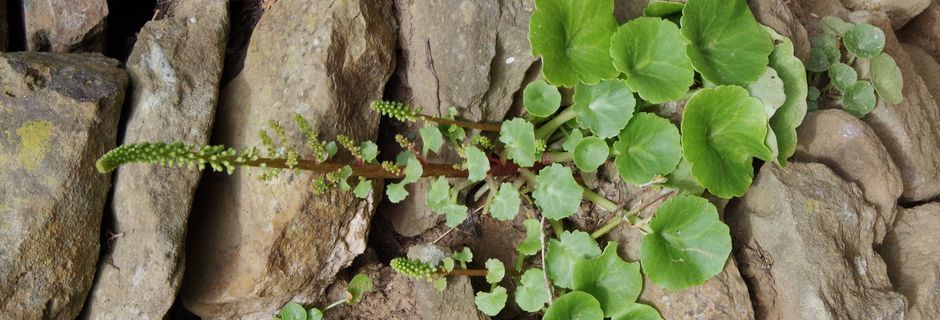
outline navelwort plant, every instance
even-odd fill
[[[700,196],[706,192],[724,199],[743,195],[752,183],[754,158],[785,167],[796,146],[796,128],[806,114],[808,89],[806,69],[794,55],[791,41],[757,22],[743,0],[688,0],[686,4],[653,0],[640,17],[619,26],[614,17],[612,0],[538,0],[530,21],[529,38],[533,53],[542,58],[542,79],[529,83],[522,93],[527,115],[497,124],[475,123],[456,119],[456,112],[445,118],[421,114],[420,109],[397,102],[374,101],[372,109],[388,117],[420,127],[413,141],[403,134],[395,138],[405,151],[390,161],[378,162],[379,149],[373,141],[358,142],[340,135],[335,142],[323,141],[300,114],[293,121],[306,143],[301,146],[289,145],[291,132],[275,121],[260,134],[264,152],[252,147],[240,151],[224,146],[197,147],[176,143],[154,143],[120,146],[99,160],[98,169],[105,173],[123,164],[137,162],[205,168],[231,173],[237,167],[253,167],[262,179],[270,179],[286,171],[318,174],[310,189],[317,194],[335,187],[365,198],[373,189],[372,178],[393,179],[384,191],[387,199],[395,204],[410,195],[406,186],[425,178],[431,179],[425,204],[445,218],[447,227],[459,227],[470,214],[483,214],[508,224],[517,219],[524,202],[534,206],[524,214],[525,239],[515,246],[519,258],[507,268],[501,260],[488,259],[484,269],[469,269],[473,256],[467,248],[436,263],[399,257],[389,263],[396,271],[444,289],[449,276],[484,276],[490,289],[477,293],[475,301],[480,311],[494,317],[512,300],[523,311],[543,314],[543,319],[659,319],[658,310],[636,302],[646,279],[673,291],[699,285],[721,272],[732,248],[729,228],[720,220],[716,207]],[[581,181],[610,160],[625,182],[660,190],[661,198],[627,209],[584,186]],[[638,261],[626,261],[616,253],[624,243],[598,241],[620,225],[644,232]],[[840,32],[850,54],[875,61],[881,48],[872,48],[867,27],[853,27]],[[574,230],[564,221],[578,213],[584,200],[609,214],[597,230]],[[458,163],[431,163],[427,155],[452,150],[464,158]],[[894,82],[871,79],[884,99],[895,98]],[[560,86],[573,90],[572,104],[563,106]],[[640,218],[639,213],[659,202],[654,215]],[[333,159],[341,152],[348,153],[351,164]]]
[[[359,303],[362,299],[364,295],[373,289],[373,282],[366,274],[358,274],[350,280],[347,286],[345,298],[337,301],[321,309],[317,308],[306,309],[298,303],[292,302],[285,305],[273,319],[276,320],[323,320],[324,312],[344,304],[349,304],[354,305]]]
[[[864,117],[876,107],[879,100],[891,104],[897,104],[902,101],[903,81],[902,74],[894,59],[883,51],[885,44],[885,33],[880,29],[867,23],[855,24],[848,23],[837,17],[827,16],[820,21],[820,27],[823,33],[813,38],[810,60],[806,67],[810,72],[810,85],[808,98],[809,110],[817,110],[820,99],[832,100],[847,112],[859,118]],[[820,89],[826,77],[829,83]]]

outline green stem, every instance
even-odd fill
[[[542,163],[552,163],[569,162],[573,161],[574,156],[572,152],[544,152],[542,155]]]
[[[624,210],[611,201],[592,191],[585,191],[585,198],[588,198],[588,194],[597,201],[592,201],[598,206],[608,211],[616,212],[614,216],[600,228],[594,231],[591,235],[594,239],[600,238],[624,222],[627,222],[636,227],[644,228],[648,233],[648,227],[649,219],[639,219],[638,213],[647,208],[651,205],[669,196],[672,192],[665,193],[653,200],[645,203],[629,211]]]
[[[547,219],[550,226],[551,226],[556,237],[559,237],[564,231],[563,225],[562,224],[560,220],[551,219]]]
[[[573,107],[568,107],[560,113],[556,115],[553,119],[547,122],[540,127],[536,130],[535,135],[536,139],[540,139],[545,140],[551,136],[559,127],[577,116],[578,113],[575,111]]]
[[[324,312],[331,309],[343,304],[347,301],[344,299],[345,300],[340,300],[333,303],[324,308],[322,311],[324,311]]]

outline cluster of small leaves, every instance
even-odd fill
[[[893,58],[883,51],[885,44],[885,34],[881,29],[867,23],[853,24],[844,21],[837,17],[827,16],[821,20],[820,25],[823,33],[813,38],[810,61],[806,67],[812,72],[813,86],[808,97],[809,108],[813,110],[817,109],[821,99],[830,99],[837,102],[845,111],[859,118],[864,117],[876,107],[879,100],[895,105],[902,101],[903,81],[901,72]],[[824,75],[828,78],[828,85],[820,89]]]

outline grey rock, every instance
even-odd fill
[[[866,123],[841,110],[829,109],[809,113],[797,131],[798,135],[797,151],[792,159],[803,162],[816,162],[826,164],[843,179],[857,184],[863,192],[865,199],[874,206],[877,212],[874,227],[874,238],[876,243],[880,243],[894,221],[896,203],[903,190],[900,173],[890,156],[875,133]]]
[[[473,1],[424,1],[406,0],[396,2],[400,31],[402,53],[396,75],[399,85],[393,93],[393,98],[420,107],[427,114],[448,115],[448,108],[455,107],[458,111],[458,117],[467,120],[489,122],[501,121],[512,108],[516,94],[520,91],[537,58],[532,56],[527,36],[529,16],[534,9],[533,1],[501,1],[495,0]],[[411,197],[384,212],[397,232],[405,236],[415,236],[429,229],[439,222],[441,217],[431,212],[420,197]],[[411,194],[424,195],[428,182],[422,181],[413,185]],[[435,161],[456,161],[456,154],[447,154]]]
[[[420,319],[444,319],[467,320],[490,319],[477,311],[474,300],[475,294],[468,277],[464,276],[447,277],[447,288],[443,291],[438,291],[430,281],[414,281],[412,294],[416,300],[415,310]],[[427,262],[433,265],[439,265],[440,261],[451,253],[445,249],[432,245],[419,245],[409,248],[407,255],[409,259],[414,259]]]
[[[26,48],[30,51],[71,52],[101,52],[104,46],[106,21],[109,13],[106,0],[23,0],[22,5],[26,36]]]
[[[215,175],[203,180],[195,202],[190,225],[191,234],[187,242],[186,274],[181,295],[185,307],[205,319],[231,318],[248,319],[267,319],[286,302],[314,303],[339,272],[366,248],[366,237],[377,198],[374,194],[363,200],[356,199],[351,193],[333,189],[317,197],[309,189],[316,176],[305,172],[286,172],[265,183],[240,171],[231,176]],[[271,120],[279,121],[291,130],[294,113],[305,116],[319,132],[322,140],[333,140],[338,133],[359,141],[376,139],[379,116],[369,109],[369,102],[380,98],[394,67],[395,31],[391,1],[330,1],[280,0],[267,12],[254,31],[242,73],[223,90],[213,140],[231,146],[257,146],[261,144],[257,134]],[[291,144],[304,145],[299,133],[290,135]],[[302,157],[310,157],[308,150],[300,149]],[[338,161],[350,161],[344,154]]]
[[[759,319],[900,319],[904,317],[907,299],[892,290],[884,262],[873,249],[876,210],[867,204],[860,189],[853,183],[843,180],[825,165],[793,162],[783,169],[769,164],[762,167],[748,193],[727,211],[726,216],[737,244],[735,255],[745,278],[750,283],[751,295],[755,300],[756,314]]]
[[[895,226],[885,239],[884,245],[879,248],[887,266],[890,277],[897,291],[907,297],[909,304],[907,319],[915,320],[940,318],[940,249],[937,245],[940,241],[940,209],[940,203],[929,203],[913,208],[899,210]]]
[[[65,55],[42,53],[0,53],[0,120],[0,218],[0,282],[0,319],[72,319],[78,316],[92,283],[98,259],[99,245],[99,231],[110,184],[110,176],[96,172],[95,161],[115,145],[119,117],[127,80],[127,74],[117,67],[118,62],[98,55]]]
[[[890,27],[883,13],[854,12],[849,18],[854,22],[867,22],[880,27],[886,31],[886,45],[884,51],[895,59],[904,77],[903,92],[904,99],[899,105],[892,105],[882,102],[867,116],[863,120],[870,125],[877,134],[901,171],[904,188],[902,202],[923,201],[940,195],[940,170],[940,130],[940,108],[923,80],[918,73],[919,66],[915,65],[898,41]]]
[[[904,43],[909,43],[921,47],[936,59],[940,59],[940,2],[934,0],[928,8],[899,31],[898,36]]]
[[[930,5],[933,0],[842,0],[843,4],[849,9],[854,10],[881,11],[887,14],[894,29],[899,29],[919,14]]]
[[[111,242],[111,253],[104,257],[89,304],[87,314],[91,319],[162,319],[175,300],[183,277],[186,227],[193,199],[201,173],[197,171],[148,165],[121,167],[116,176],[112,206],[114,211],[115,234],[122,235]],[[175,5],[174,17],[148,22],[141,31],[127,65],[133,89],[123,144],[145,142],[183,142],[195,145],[208,144],[216,106],[228,32],[228,1],[182,0]]]

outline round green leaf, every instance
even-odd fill
[[[899,104],[903,99],[903,76],[894,59],[885,53],[881,53],[870,60],[870,72],[871,80],[879,96],[885,101],[892,104]]]
[[[617,73],[612,64],[609,52],[610,40],[618,25],[613,14],[613,2],[609,0],[535,0],[536,9],[530,17],[529,36],[533,54],[542,57],[542,71],[547,81],[560,86],[572,87],[580,83],[596,83],[601,80],[617,77]]]
[[[474,302],[478,310],[489,316],[496,316],[505,306],[508,296],[506,289],[500,286],[496,286],[491,292],[482,292],[484,291],[477,292]]]
[[[647,17],[656,17],[665,18],[676,14],[680,14],[685,5],[684,3],[664,1],[655,0],[650,2],[644,10],[643,15]]]
[[[828,70],[831,65],[831,63],[827,55],[823,49],[817,48],[812,48],[810,54],[810,59],[808,64],[806,65],[806,69],[815,72],[824,72]]]
[[[366,141],[361,144],[360,149],[361,158],[362,157],[364,162],[369,163],[375,160],[379,153],[378,146],[374,142],[370,141]]]
[[[569,320],[573,319],[594,320],[602,320],[604,315],[599,302],[594,297],[587,293],[578,291],[574,291],[566,294],[557,299],[548,309],[542,319],[545,320]]]
[[[785,102],[787,97],[785,91],[783,82],[773,68],[768,67],[760,78],[755,82],[750,84],[747,88],[751,96],[758,98],[762,103],[769,119],[781,105]]]
[[[636,184],[642,184],[648,182],[657,175],[665,175],[674,170],[682,157],[682,151],[680,143],[680,137],[678,129],[668,120],[649,113],[638,113],[630,123],[620,134],[614,145],[614,150],[616,154],[615,163],[619,173],[624,180]]]
[[[835,63],[829,69],[828,73],[830,80],[835,87],[842,92],[844,92],[858,80],[858,75],[854,68],[843,63]]]
[[[640,259],[644,272],[650,280],[658,285],[671,290],[679,290],[701,284],[722,271],[731,251],[731,240],[729,227],[720,221],[716,208],[705,199],[693,196],[680,196],[666,201],[657,211],[649,226],[653,231],[645,236],[640,251]]]
[[[692,173],[712,194],[724,198],[743,195],[751,183],[753,175],[752,156],[767,160],[772,159],[771,151],[765,146],[768,124],[766,114],[759,100],[749,96],[745,89],[735,86],[720,86],[713,89],[702,89],[688,101],[682,118],[682,149],[686,158],[692,165]]]
[[[612,320],[662,320],[662,318],[658,311],[654,308],[648,305],[636,303],[628,307],[628,310],[624,313],[613,317]]]
[[[820,49],[826,54],[827,60],[831,63],[838,63],[841,59],[841,52],[839,48],[838,41],[834,36],[828,35],[818,35],[813,37],[811,41],[812,47]]]
[[[538,220],[532,219],[527,219],[522,223],[526,230],[526,237],[516,246],[516,250],[520,253],[526,256],[530,256],[533,255],[541,250],[540,233],[541,235],[541,224]]]
[[[609,317],[625,312],[630,305],[639,297],[643,284],[639,263],[627,263],[618,256],[616,242],[609,242],[602,255],[594,259],[577,261],[574,266],[573,285],[574,290],[588,293],[598,300],[605,315]]]
[[[538,269],[529,269],[521,276],[521,285],[516,287],[515,296],[515,300],[520,309],[529,312],[536,312],[542,308],[549,298],[549,293],[544,279],[542,270]]]
[[[744,0],[696,0],[687,2],[681,20],[681,33],[691,42],[687,49],[687,54],[694,68],[710,81],[719,84],[745,85],[758,79],[768,64],[768,57],[774,47],[769,36],[755,19]]]
[[[467,159],[468,179],[469,180],[474,182],[483,180],[486,177],[487,173],[490,169],[490,165],[489,160],[486,154],[478,148],[470,146],[465,149],[465,154]]]
[[[625,127],[633,115],[636,104],[633,94],[626,82],[622,80],[606,80],[594,85],[579,85],[573,98],[573,108],[578,113],[577,118],[579,125],[583,128],[589,129],[595,136],[606,139],[617,135],[623,127]]]
[[[846,31],[843,38],[843,42],[847,50],[853,54],[861,58],[871,58],[881,53],[885,45],[885,34],[881,29],[872,25],[865,23],[861,23],[853,26]]]
[[[609,155],[610,148],[604,140],[596,137],[588,137],[583,139],[582,139],[573,152],[574,161],[578,168],[583,172],[594,172],[601,165],[606,162]]]
[[[324,315],[322,311],[316,308],[312,308],[307,311],[307,316],[306,320],[322,320]]]
[[[583,138],[583,134],[580,129],[575,128],[571,132],[566,139],[563,145],[563,149],[569,152],[573,152],[577,146]]]
[[[486,261],[485,266],[487,270],[486,281],[491,284],[495,284],[500,282],[504,278],[505,274],[505,269],[504,265],[500,260],[491,258]]]
[[[372,180],[361,180],[353,190],[354,195],[358,198],[365,199],[368,195],[370,191],[372,191]]]
[[[659,18],[642,17],[633,20],[622,26],[611,40],[611,53],[615,67],[624,74],[627,84],[645,100],[654,104],[664,103],[682,98],[694,81],[694,72],[685,51],[688,41],[682,37],[677,26],[673,23]]]
[[[847,112],[858,118],[864,117],[874,109],[877,103],[877,99],[875,93],[874,88],[870,82],[866,81],[858,81],[847,89],[843,94],[842,101],[843,109]]]
[[[307,316],[307,312],[305,308],[301,305],[294,302],[290,302],[281,308],[279,315],[282,320],[306,320]]]
[[[575,213],[580,206],[583,194],[583,189],[574,178],[570,169],[559,164],[555,163],[548,167],[541,169],[536,179],[536,185],[535,190],[532,194],[536,204],[542,212],[542,215],[547,218],[556,220],[568,217]]]
[[[508,150],[508,158],[523,167],[531,167],[535,163],[538,152],[535,139],[534,126],[529,122],[521,118],[516,118],[502,123],[499,140],[503,143]]]
[[[468,263],[472,262],[473,258],[473,254],[469,247],[462,247],[464,248],[460,251],[455,252],[450,256],[455,260],[464,263]]]
[[[442,213],[444,214],[446,219],[445,224],[449,227],[456,227],[465,221],[468,215],[468,209],[466,206],[457,204],[449,204],[442,208]]]
[[[441,212],[445,206],[451,202],[450,195],[450,186],[448,180],[444,177],[439,177],[438,179],[431,183],[426,196],[426,201],[428,208],[435,212]]]
[[[489,209],[492,216],[494,218],[501,221],[506,221],[513,220],[516,216],[519,210],[521,203],[520,193],[509,183],[504,182],[500,186],[498,191],[491,204]]]
[[[538,117],[547,117],[555,113],[560,106],[562,97],[556,86],[549,85],[546,81],[540,79],[532,82],[527,85],[523,92],[523,101],[526,111],[531,114]]]
[[[825,33],[834,36],[841,36],[849,30],[852,26],[852,24],[846,22],[840,18],[835,16],[826,16],[821,19],[820,24],[821,29]]]
[[[349,304],[358,304],[362,299],[365,294],[373,289],[373,283],[371,279],[368,275],[364,274],[358,274],[352,278],[349,283],[346,290],[347,292],[347,298],[346,302]]]
[[[572,232],[566,231],[560,235],[559,239],[551,239],[548,244],[547,252],[545,256],[546,269],[555,286],[567,288],[573,288],[572,281],[575,263],[580,260],[585,259],[591,259],[601,254],[601,250],[595,240],[589,234],[579,231]]]
[[[427,154],[428,151],[431,151],[435,153],[439,152],[440,149],[443,143],[443,136],[438,126],[430,124],[418,130],[422,140],[422,153]]]

